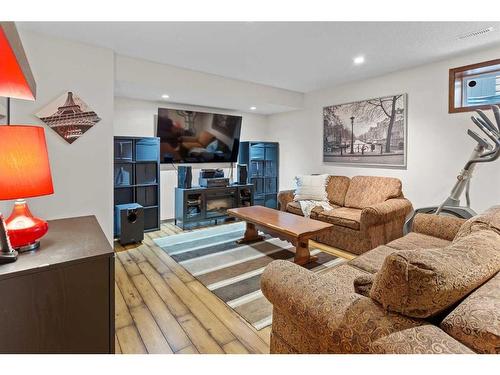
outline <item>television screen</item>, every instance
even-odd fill
[[[162,163],[198,163],[221,162],[236,162],[238,154],[242,117],[238,116],[192,111],[161,108],[158,109],[157,135],[160,139],[160,158]]]

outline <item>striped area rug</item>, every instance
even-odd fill
[[[272,321],[272,306],[263,295],[260,289],[260,277],[266,265],[277,259],[283,259],[293,261],[294,253],[294,248],[291,243],[266,235],[264,240],[248,244],[238,244],[234,242],[243,236],[245,229],[245,223],[240,222],[231,224],[216,226],[161,238],[154,239],[155,243],[229,306],[258,330],[270,325]],[[317,262],[309,263],[305,267],[315,272],[336,266],[345,260],[317,249],[311,249],[311,254],[319,256]]]

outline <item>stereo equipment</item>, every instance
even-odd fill
[[[200,178],[208,179],[211,178],[223,178],[224,176],[224,171],[221,169],[201,169],[200,172]]]
[[[230,185],[230,181],[229,178],[220,177],[218,178],[204,178],[200,176],[199,179],[199,185],[202,187],[212,188],[213,187],[226,187]]]
[[[178,171],[177,169],[178,177],[178,186],[179,188],[190,189],[192,186],[192,167],[190,166],[178,166]]]
[[[238,164],[237,167],[237,182],[239,185],[243,185],[247,184],[248,177],[247,166],[246,164]]]
[[[121,245],[140,242],[144,239],[144,210],[142,206],[136,203],[132,203],[130,204],[115,205],[115,231],[118,236],[119,241]]]

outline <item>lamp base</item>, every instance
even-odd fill
[[[0,252],[0,264],[3,264],[15,262],[17,260],[18,252],[14,250],[13,251],[7,252]]]
[[[38,249],[40,246],[39,239],[45,235],[48,229],[48,224],[43,220],[32,215],[25,200],[16,200],[13,210],[9,218],[5,221],[6,227],[12,248],[21,252],[32,251]]]
[[[40,243],[41,242],[37,241],[31,244],[18,247],[14,248],[14,250],[16,250],[20,253],[22,253],[36,250],[40,248]]]

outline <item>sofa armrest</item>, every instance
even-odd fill
[[[277,197],[279,205],[279,209],[282,211],[286,211],[286,207],[288,203],[292,202],[294,198],[294,190],[285,190],[279,192]]]
[[[389,353],[394,354],[473,354],[473,351],[447,334],[442,330],[436,326],[429,324],[394,332],[375,341],[372,345],[372,353],[385,354]]]
[[[351,292],[352,286],[348,288],[336,282],[335,278],[321,277],[310,271],[288,261],[277,260],[267,266],[261,278],[261,289],[268,300],[272,303],[275,310],[282,314],[301,329],[305,334],[321,341],[325,351],[343,353],[357,353],[370,352],[371,343],[380,338],[397,331],[421,325],[424,321],[405,317],[399,314],[385,311],[378,303],[367,297]]]
[[[453,240],[460,228],[467,219],[431,214],[418,213],[413,220],[412,231],[451,241]]]
[[[412,204],[407,198],[393,198],[377,204],[364,208],[361,213],[361,220],[360,222],[362,227],[367,228],[374,225],[388,223],[396,218],[405,217],[412,211]]]

